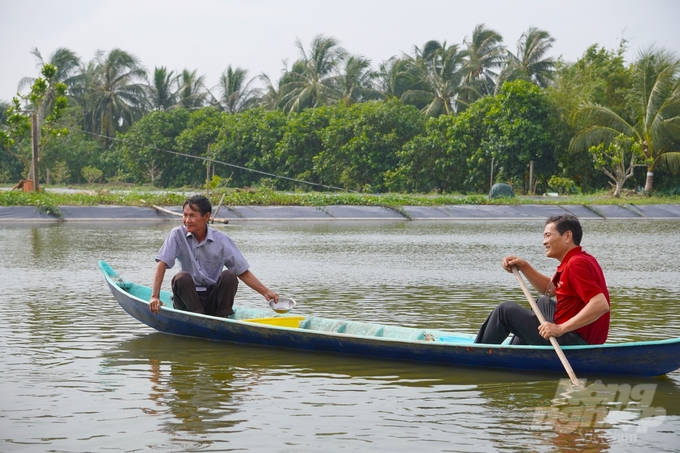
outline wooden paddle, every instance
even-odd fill
[[[580,388],[583,388],[583,384],[579,381],[555,337],[551,336],[549,339],[569,377],[573,385]],[[530,291],[519,272],[517,267],[513,266],[512,271],[520,285],[531,307],[541,324],[545,322],[545,318],[536,303]]]

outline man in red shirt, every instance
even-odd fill
[[[494,309],[480,329],[475,343],[501,344],[510,333],[515,334],[511,344],[549,345],[549,337],[554,336],[561,345],[594,344],[603,344],[607,338],[610,320],[610,300],[603,272],[596,259],[581,249],[582,228],[577,218],[571,215],[551,216],[546,222],[543,241],[546,256],[557,259],[560,263],[552,279],[538,272],[526,261],[515,256],[508,256],[503,259],[502,266],[507,272],[512,272],[512,267],[517,267],[537,291],[545,295],[538,299],[537,304],[547,320],[541,325],[533,312],[513,302],[507,301],[500,304]],[[558,301],[551,300],[550,296],[555,296]]]

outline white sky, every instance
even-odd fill
[[[502,34],[506,47],[515,52],[517,39],[532,25],[546,30],[556,39],[552,55],[571,61],[578,59],[589,46],[596,43],[610,49],[616,48],[622,37],[629,41],[628,60],[633,60],[639,50],[654,44],[668,48],[680,55],[680,0],[417,0],[248,0],[0,0],[0,99],[9,101],[16,92],[18,82],[25,76],[37,77],[36,61],[29,51],[36,46],[46,60],[58,47],[66,47],[77,53],[84,62],[91,60],[98,49],[106,52],[118,47],[137,56],[149,72],[159,65],[177,71],[187,68],[206,76],[207,86],[212,87],[229,64],[247,69],[251,78],[265,71],[274,81],[279,78],[284,59],[291,63],[299,56],[294,42],[298,37],[307,48],[313,37],[319,33],[335,37],[348,52],[369,57],[375,66],[392,56],[407,52],[431,39],[460,44],[480,22]]]

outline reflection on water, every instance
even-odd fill
[[[580,377],[618,388],[655,388],[651,406],[666,411],[663,424],[619,404],[595,405],[604,422],[569,425],[573,420],[570,404],[558,401],[560,375],[502,372],[413,364],[221,344],[154,333],[128,316],[116,305],[96,267],[97,259],[105,259],[125,277],[148,285],[152,279],[154,255],[172,225],[163,223],[152,225],[55,225],[34,227],[0,226],[0,363],[4,373],[0,388],[0,451],[198,451],[321,451],[486,451],[509,450],[558,451],[672,451],[677,448],[680,423],[680,372],[653,379]],[[552,272],[556,263],[543,257],[541,245],[542,222],[282,223],[242,223],[224,227],[244,252],[257,276],[281,293],[298,299],[297,313],[403,325],[442,328],[474,333],[495,303],[505,299],[524,300],[514,278],[500,269],[499,260],[509,252],[524,256],[545,272]],[[614,303],[611,341],[680,337],[678,309],[680,290],[680,222],[592,222],[585,224],[584,246],[602,262]],[[261,297],[244,287],[237,304],[264,308]]]

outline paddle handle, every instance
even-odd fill
[[[545,318],[535,301],[530,291],[519,272],[517,267],[513,266],[512,271],[514,275],[521,287],[531,307],[541,324],[546,322]],[[583,387],[583,385],[576,376],[570,364],[555,337],[551,336],[549,340],[556,352],[572,383],[577,387]]]

